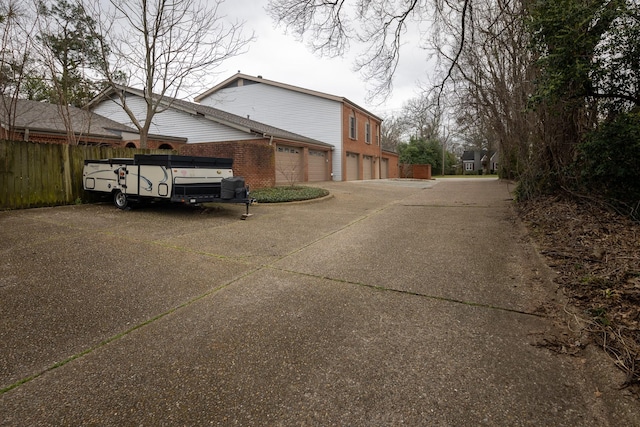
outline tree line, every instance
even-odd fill
[[[340,55],[353,46],[361,49],[356,67],[371,84],[370,96],[384,99],[393,89],[393,79],[402,58],[402,46],[409,34],[419,33],[425,56],[437,58],[437,69],[424,77],[424,95],[415,101],[433,117],[440,117],[437,139],[500,151],[499,172],[502,177],[518,180],[517,196],[522,199],[560,193],[602,198],[636,218],[640,217],[640,4],[637,0],[408,0],[270,0],[269,12],[279,25],[309,42],[311,48],[322,55]],[[411,129],[409,136],[419,139],[422,126],[409,109],[383,123],[390,145],[407,136],[398,128],[408,121]]]
[[[219,11],[222,0],[206,1],[188,0],[0,0],[0,112],[6,125],[1,130],[0,138],[11,139],[16,117],[16,104],[19,99],[43,101],[58,105],[61,119],[65,123],[70,143],[77,141],[71,125],[70,107],[82,107],[104,90],[110,90],[113,97],[127,113],[133,127],[139,131],[141,148],[146,148],[147,136],[155,114],[167,108],[161,100],[187,96],[203,89],[200,81],[226,59],[242,53],[254,36],[243,34],[243,23],[226,19]],[[123,87],[142,88],[144,93],[144,111],[129,104]]]

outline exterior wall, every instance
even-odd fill
[[[431,165],[429,164],[422,165],[410,164],[400,164],[400,178],[427,179],[432,179]]]
[[[431,166],[430,164],[426,164],[424,165],[413,165],[413,177],[416,179],[431,179],[432,175],[431,170]]]
[[[348,104],[344,103],[343,108],[342,127],[343,131],[342,135],[344,151],[341,155],[343,158],[343,176],[346,176],[346,152],[358,154],[359,158],[359,166],[358,179],[363,179],[363,156],[369,156],[373,157],[373,173],[372,178],[376,179],[380,178],[380,160],[382,153],[379,136],[380,128],[380,121],[377,119]],[[350,118],[355,116],[356,122],[356,134],[354,139],[350,134]],[[366,143],[366,123],[370,123],[370,142]]]
[[[266,84],[256,83],[243,86],[222,89],[201,100],[201,104],[209,106],[260,122],[330,144],[334,147],[332,168],[333,172],[333,179],[339,181],[343,179],[342,170],[343,155],[342,150],[342,108],[339,102]]]
[[[19,140],[27,140],[30,142],[54,144],[68,144],[68,140],[67,135],[57,134],[59,135],[30,132],[27,139],[23,133],[16,133],[15,137]],[[80,144],[101,145],[116,146],[121,146],[121,141],[114,138],[84,137],[80,137],[78,143]]]
[[[200,116],[195,116],[182,111],[170,109],[155,115],[151,133],[176,137],[187,138],[188,142],[148,139],[148,148],[159,148],[174,149],[181,154],[201,156],[224,157],[234,158],[234,173],[245,177],[247,183],[256,188],[274,186],[276,181],[275,147],[280,144],[299,148],[304,154],[303,170],[299,181],[308,181],[308,147],[304,144],[288,141],[271,141],[273,146],[269,146],[269,140],[220,124]],[[113,100],[107,100],[98,104],[93,110],[98,113],[124,124],[130,124],[130,119],[118,103]],[[131,95],[128,99],[129,107],[141,117],[146,107],[141,97]],[[122,143],[123,146],[139,147],[139,141],[129,137],[127,141]],[[332,159],[330,150],[328,159]],[[323,150],[320,147],[312,149]]]
[[[234,158],[233,169],[235,175],[245,177],[245,182],[253,188],[258,188],[271,187],[275,185],[275,144],[270,145],[267,139],[255,139],[250,141],[234,142],[220,142],[193,144],[187,144],[179,148],[179,154],[196,156]]]
[[[399,160],[398,154],[382,151],[382,157],[388,160],[388,178],[392,179],[400,177]]]
[[[228,126],[222,125],[200,116],[196,116],[177,110],[169,109],[155,115],[149,133],[176,137],[187,138],[189,143],[218,142],[236,140],[250,140],[254,137],[242,131],[234,129]],[[123,124],[134,127],[129,117],[116,100],[105,100],[94,107],[92,111]],[[146,113],[146,106],[143,99],[131,94],[127,99],[128,105],[137,117],[144,117]]]
[[[166,149],[179,151],[186,143],[182,142],[173,141],[155,140],[157,139],[148,138],[147,143],[147,149]],[[134,148],[139,148],[140,144],[139,140],[130,140],[124,141],[119,145],[123,147]]]

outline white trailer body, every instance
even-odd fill
[[[160,200],[193,204],[212,202],[246,203],[247,209],[251,201],[248,190],[242,177],[234,177],[232,169],[233,159],[169,155],[136,155],[132,158],[118,158],[95,160],[85,160],[83,172],[83,189],[90,191],[113,194],[115,206],[125,210],[129,201]]]

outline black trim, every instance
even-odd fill
[[[84,165],[95,163],[113,165],[113,164],[124,165],[133,165],[135,164],[135,160],[130,158],[112,158],[108,159],[99,159],[89,160],[85,159],[84,161]]]
[[[233,163],[233,159],[229,158],[199,157],[195,156],[167,155],[148,155],[136,154],[134,157],[135,164],[140,165],[150,165],[170,167],[207,167],[232,168]]]
[[[149,155],[140,154],[136,154],[133,159],[129,158],[119,158],[84,160],[85,165],[92,163],[107,164],[111,165],[115,164],[120,165],[144,165],[157,166],[191,168],[205,167],[210,168],[224,168],[231,169],[233,165],[233,159],[229,158],[201,157],[196,156],[166,155],[157,155],[153,154]]]

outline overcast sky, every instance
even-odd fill
[[[415,46],[408,45],[405,49],[407,53],[402,58],[394,84],[394,92],[389,100],[381,105],[365,103],[367,86],[353,66],[356,52],[350,52],[348,58],[320,58],[309,50],[305,44],[297,41],[293,35],[285,35],[282,27],[275,28],[275,24],[267,14],[265,9],[269,0],[227,0],[222,6],[223,12],[229,19],[245,21],[245,28],[247,33],[255,32],[256,40],[250,45],[247,53],[224,62],[216,71],[220,74],[211,80],[212,86],[240,71],[245,74],[256,76],[260,75],[268,79],[330,94],[344,97],[380,116],[398,109],[409,99],[417,96],[418,92],[417,84],[419,80],[426,81],[426,53],[417,50]]]

